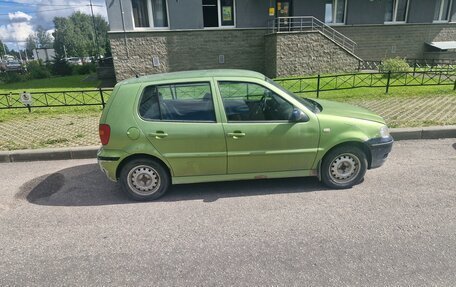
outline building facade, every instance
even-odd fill
[[[262,72],[272,77],[301,74],[342,71],[356,69],[359,60],[378,60],[394,57],[423,58],[429,55],[436,57],[455,57],[451,50],[438,53],[429,49],[429,43],[456,41],[456,0],[106,0],[110,27],[109,32],[117,80],[121,80],[136,75],[194,69],[219,68],[242,68]],[[353,49],[348,44],[352,41],[357,42]]]

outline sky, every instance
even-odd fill
[[[54,26],[52,21],[55,16],[64,17],[71,15],[73,12],[78,11],[89,14],[91,13],[89,0],[83,0],[79,1],[75,0],[0,0],[0,40],[7,45],[9,49],[13,49],[17,51],[18,47],[22,50],[25,46],[25,40],[31,34],[33,34],[37,26],[40,25],[50,32],[53,32]],[[107,20],[106,6],[104,0],[92,0],[94,14],[100,14]]]

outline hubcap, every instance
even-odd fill
[[[156,192],[159,188],[161,183],[160,181],[160,177],[157,171],[151,167],[146,165],[142,165],[134,168],[129,171],[128,176],[128,185],[132,191],[141,195],[150,195]]]
[[[360,169],[360,161],[357,156],[349,153],[345,153],[347,154],[342,154],[336,157],[332,162],[329,167],[329,171],[331,179],[335,182],[343,184],[351,181],[359,175]]]

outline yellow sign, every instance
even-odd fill
[[[269,16],[274,16],[275,15],[275,11],[274,7],[270,7],[272,8],[269,8]]]

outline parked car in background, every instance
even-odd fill
[[[81,59],[82,58],[76,57],[70,57],[66,59],[69,64],[74,65],[83,65],[83,63]]]
[[[20,72],[24,71],[24,68],[20,62],[16,60],[8,60],[6,64],[6,68],[5,71],[8,72]]]
[[[242,70],[204,70],[153,75],[125,80],[117,84],[102,113],[99,129],[102,146],[98,153],[98,163],[110,180],[119,181],[128,195],[137,200],[153,200],[163,195],[171,184],[234,180],[313,176],[318,176],[324,184],[332,188],[348,188],[361,182],[367,170],[383,165],[394,143],[383,118],[367,110],[347,104],[301,98],[288,91],[260,73]]]

